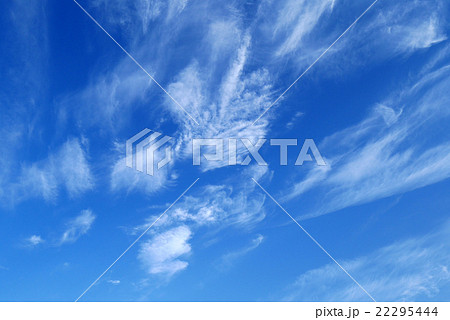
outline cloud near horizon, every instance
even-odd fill
[[[428,301],[447,288],[450,281],[450,254],[449,238],[450,224],[447,220],[439,230],[422,236],[398,241],[392,244],[378,249],[366,255],[339,262],[377,301]],[[371,301],[365,293],[333,262],[317,269],[313,269],[302,274],[290,285],[286,289],[285,301]]]

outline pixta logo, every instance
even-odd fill
[[[126,141],[126,166],[145,173],[152,176],[154,175],[154,168],[160,169],[172,161],[172,151],[171,146],[167,146],[165,149],[164,157],[155,164],[155,159],[159,149],[170,140],[172,139],[171,137],[162,135],[161,133],[152,131],[146,128],[131,138]]]
[[[218,161],[233,166],[240,165],[245,166],[250,164],[254,160],[257,165],[264,166],[268,165],[260,153],[261,148],[265,145],[268,139],[250,139],[246,138],[234,139],[210,139],[194,138],[192,141],[192,164],[195,166],[200,166],[202,162],[213,162]],[[150,130],[145,129],[126,141],[126,165],[139,171],[144,172],[150,175],[154,175],[155,169],[158,170],[168,164],[172,159],[172,151],[171,146],[167,146],[164,153],[157,151],[172,138]],[[300,166],[307,162],[314,162],[321,167],[326,165],[313,139],[305,139],[302,144],[298,139],[270,139],[271,150],[279,150],[279,164],[283,166],[288,165],[288,148],[293,149],[301,144],[301,148],[298,152],[294,166]],[[157,155],[161,158],[156,164],[155,159]]]
[[[202,154],[206,161],[228,161],[228,165],[232,166],[237,165],[247,166],[252,161],[252,157],[256,161],[257,165],[264,166],[268,165],[260,153],[260,150],[268,140],[260,138],[253,143],[251,139],[245,138],[239,139],[193,139],[192,143],[193,165],[201,165]],[[326,165],[313,139],[305,139],[295,161],[295,166],[300,166],[309,161],[315,161],[317,165],[322,166]],[[283,166],[288,165],[288,146],[294,147],[299,145],[298,139],[270,139],[270,146],[274,146],[279,147],[279,164]],[[244,155],[243,159],[238,160],[238,148]],[[202,153],[202,146],[207,150]]]

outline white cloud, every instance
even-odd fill
[[[6,3],[3,9],[5,13],[4,22],[11,27],[7,46],[2,51],[2,59],[4,66],[5,81],[1,88],[0,103],[2,107],[0,121],[0,135],[2,139],[0,147],[0,201],[2,205],[12,205],[22,197],[24,191],[17,190],[13,182],[16,182],[19,175],[19,166],[23,161],[23,155],[29,149],[27,143],[35,145],[41,142],[39,138],[42,133],[39,126],[42,122],[48,102],[46,98],[48,86],[47,68],[48,64],[48,29],[46,15],[47,4],[42,2],[31,3],[17,1]]]
[[[117,144],[116,159],[112,166],[110,181],[111,190],[115,192],[126,190],[127,193],[133,191],[140,191],[146,194],[151,194],[174,183],[176,176],[173,169],[174,161],[161,169],[155,170],[154,175],[151,176],[138,171],[134,168],[130,168],[126,166],[125,152],[125,148],[124,144]],[[163,151],[164,153],[164,148],[163,148],[156,152],[155,153],[155,159],[160,159],[164,158]]]
[[[145,267],[148,273],[153,274],[160,274],[170,276],[188,267],[188,262],[179,259],[183,256],[185,256],[191,252],[191,246],[189,243],[191,236],[191,230],[186,226],[182,225],[168,230],[162,233],[155,235],[152,239],[148,240],[141,244],[138,257]]]
[[[173,157],[176,161],[183,160],[190,152],[190,142],[193,137],[252,138],[264,136],[267,131],[267,119],[263,119],[254,126],[250,125],[272,100],[270,72],[263,68],[253,68],[247,59],[252,53],[252,39],[236,9],[226,7],[226,14],[212,2],[192,3],[185,1],[167,3],[157,1],[151,3],[140,0],[139,7],[157,12],[168,19],[180,14],[176,26],[158,23],[158,29],[148,35],[134,34],[130,46],[124,45],[133,55],[201,125],[197,127],[179,107],[169,98],[140,70],[126,56],[111,67],[109,72],[91,76],[92,81],[81,91],[60,99],[61,111],[59,117],[61,128],[74,117],[80,127],[98,126],[117,141],[123,141],[130,136],[123,136],[118,139],[115,135],[126,126],[130,126],[130,120],[138,113],[149,117],[144,120],[153,123],[157,117],[157,124],[150,129],[169,121],[167,115],[180,127],[174,140],[178,141]],[[170,185],[178,177],[170,172],[174,167],[159,170],[152,178],[124,167],[123,153],[116,156],[114,163],[110,164],[111,172],[111,189],[115,191],[128,190],[137,190],[147,193],[159,190]],[[198,35],[199,46],[205,49],[208,54],[194,55],[185,55],[182,69],[168,67],[173,59],[173,47],[168,45],[168,41],[177,41],[180,30],[194,26],[197,30],[199,25],[204,27],[206,32]],[[109,2],[99,1],[93,6],[102,9],[123,12],[124,19],[128,22],[129,15],[136,16],[135,7],[117,1]],[[209,163],[200,169],[205,170],[221,167],[224,163]],[[165,99],[161,107],[166,107],[168,111],[162,110],[157,98]],[[238,145],[238,155],[244,152],[244,146]],[[190,16],[181,13],[186,10],[192,12]],[[45,182],[50,184],[48,194],[52,192],[51,181]],[[159,30],[165,30],[164,35],[159,34]],[[160,56],[155,53],[164,52]]]
[[[131,2],[125,2],[121,0],[95,0],[90,4],[93,8],[102,9],[95,12],[103,15],[102,20],[103,24],[113,27],[119,26],[122,30],[123,29],[131,36],[133,36],[133,32],[147,33],[149,25],[153,21],[159,19],[161,23],[169,23],[183,11],[188,3],[188,0],[175,0],[171,1],[155,0],[138,0]]]
[[[153,229],[159,232],[181,225],[188,225],[192,236],[195,232],[204,227],[214,227],[214,229],[210,230],[213,234],[230,227],[250,229],[265,218],[265,213],[263,205],[265,200],[264,196],[257,193],[253,193],[254,183],[250,180],[244,189],[236,190],[229,186],[221,185],[207,185],[197,192],[195,196],[185,195],[179,203],[171,209],[170,213],[162,216],[154,226]],[[160,213],[147,218],[145,223],[134,227],[131,231],[132,235],[140,233],[156,220]]]
[[[117,285],[120,284],[121,281],[119,280],[108,280],[108,284],[109,283],[113,285]]]
[[[396,53],[407,53],[419,49],[427,48],[435,44],[443,41],[447,38],[443,30],[443,25],[438,17],[441,13],[436,10],[424,10],[425,8],[430,9],[429,4],[416,2],[413,6],[406,8],[398,3],[392,5],[394,6],[386,8],[368,27],[365,31],[369,34],[376,33],[377,27],[386,36],[381,39],[389,39],[389,44]],[[381,40],[377,40],[377,46],[381,47]],[[440,1],[433,1],[439,6]]]
[[[430,18],[429,20],[422,23],[413,27],[412,26],[404,27],[404,30],[400,26],[399,30],[395,30],[391,31],[401,34],[401,39],[399,42],[399,48],[403,47],[403,50],[412,50],[419,49],[428,48],[435,44],[439,43],[447,39],[447,36],[443,32],[442,28],[438,20],[434,18]]]
[[[45,242],[40,235],[33,235],[26,239],[25,240],[26,244],[29,246],[34,247],[44,242]]]
[[[207,185],[197,192],[195,196],[185,195],[181,201],[173,208],[171,214],[163,216],[158,222],[156,226],[166,227],[178,223],[190,223],[194,226],[197,227],[214,225],[216,231],[232,226],[246,228],[252,227],[265,218],[265,212],[263,206],[265,197],[257,193],[253,193],[254,183],[250,180],[243,184],[243,188],[235,188],[225,185]],[[157,218],[153,216],[149,218],[149,224]]]
[[[91,210],[82,210],[79,215],[73,218],[67,222],[64,230],[59,238],[47,241],[52,243],[52,245],[59,246],[77,241],[80,237],[84,235],[91,229],[92,225],[96,218],[96,217]],[[32,235],[24,240],[24,245],[30,247],[35,247],[46,242],[40,235]],[[67,266],[69,265],[66,261],[63,266]]]
[[[62,235],[59,241],[59,244],[72,243],[74,242],[89,231],[96,217],[91,210],[83,210],[78,216],[68,222],[67,228]]]
[[[39,194],[47,200],[53,199],[58,195],[58,186],[64,186],[70,196],[76,196],[92,188],[93,186],[93,179],[89,165],[86,158],[86,153],[78,139],[68,139],[56,153],[52,154],[45,160],[23,168],[21,179],[21,187],[26,186],[32,193]]]
[[[405,6],[399,2],[378,2],[364,18],[359,21],[346,36],[341,39],[327,55],[332,54],[333,58],[320,62],[324,67],[322,76],[341,74],[356,66],[366,65],[376,63],[397,57],[404,58],[419,50],[426,49],[447,39],[445,28],[446,3],[441,0],[432,0],[427,2],[414,1]]]
[[[61,149],[55,157],[51,159],[53,167],[53,173],[59,183],[64,184],[67,190],[71,196],[75,196],[93,188],[94,185],[93,178],[89,164],[87,160],[87,156],[86,152],[82,147],[82,145],[78,139],[70,139],[63,145]]]
[[[341,262],[342,266],[376,299],[380,301],[403,301],[428,300],[438,294],[440,290],[447,288],[450,282],[449,235],[450,226],[447,222],[442,229],[435,233],[420,237],[397,242],[393,244],[379,249],[367,255],[350,260]],[[298,277],[293,284],[288,287],[285,299],[299,301],[368,301],[367,295],[338,267],[333,262],[320,268],[311,270]]]
[[[263,119],[254,126],[250,125],[272,101],[272,77],[268,69],[252,67],[250,58],[252,54],[252,38],[249,30],[242,27],[242,22],[233,15],[227,19],[223,18],[208,25],[208,34],[203,38],[202,46],[214,54],[201,56],[191,60],[189,64],[175,76],[173,81],[167,86],[169,92],[196,120],[201,125],[198,126],[177,106],[168,97],[165,104],[181,127],[182,133],[177,138],[179,142],[177,149],[179,157],[187,156],[192,148],[190,142],[192,138],[233,138],[246,137],[253,140],[266,134],[268,124],[267,119]],[[202,164],[201,170],[208,170],[224,166],[224,163],[218,161]],[[216,36],[219,30],[227,30],[225,38]],[[238,154],[243,154],[244,146],[238,146]],[[229,153],[225,145],[225,157]]]
[[[249,230],[265,218],[264,204],[265,196],[253,192],[255,185],[250,178],[255,175],[260,178],[266,173],[267,169],[261,171],[259,166],[251,166],[244,173],[249,177],[238,189],[223,185],[207,185],[192,195],[185,195],[168,213],[161,217],[151,229],[153,236],[142,248],[139,255],[140,260],[151,274],[165,274],[169,275],[187,268],[188,263],[177,258],[182,256],[193,251],[188,241],[196,233],[207,230],[205,238],[214,238],[217,233],[231,227]],[[131,234],[140,234],[151,225],[162,212],[158,213],[146,219],[146,223],[136,226],[131,230]],[[263,239],[259,234],[248,247],[241,249],[250,251],[254,247],[258,246]],[[163,208],[158,208],[163,212]]]
[[[208,28],[208,33],[205,40],[207,48],[211,55],[210,59],[215,63],[221,63],[220,59],[228,55],[238,49],[242,37],[242,33],[240,28],[238,19],[234,18],[229,18],[225,20],[220,20],[212,21]]]
[[[318,147],[327,158],[328,167],[311,169],[305,177],[295,184],[286,199],[296,198],[309,192],[310,200],[322,204],[310,207],[310,213],[304,216],[314,216],[341,209],[353,205],[367,202],[416,189],[450,177],[450,147],[446,135],[420,134],[440,126],[444,126],[450,115],[446,107],[450,102],[446,92],[450,82],[449,68],[444,67],[426,75],[410,88],[397,93],[393,99],[375,107],[371,115],[358,124],[327,137]],[[387,105],[403,106],[395,109]],[[315,195],[308,191],[316,191]]]
[[[135,105],[146,101],[149,90],[153,84],[146,74],[135,65],[124,59],[117,64],[111,71],[98,75],[83,89],[70,95],[60,98],[58,119],[60,128],[67,126],[71,119],[75,118],[79,126],[85,127],[99,126],[108,131],[115,132],[122,128],[132,115]]]
[[[304,113],[300,111],[297,111],[291,119],[286,125],[287,130],[288,129],[292,129],[295,124],[300,117],[304,116]]]
[[[48,201],[52,201],[57,198],[62,188],[64,188],[70,197],[75,197],[93,188],[94,184],[94,180],[87,157],[86,146],[77,139],[69,139],[56,151],[48,155],[46,159],[29,164],[22,164],[20,172],[16,181],[4,181],[5,190],[2,195],[4,201],[7,201],[13,204],[29,198],[41,197]]]
[[[107,71],[101,71],[95,70],[86,86],[82,89],[63,96],[58,99],[59,125],[63,129],[74,117],[81,128],[91,127],[100,127],[104,133],[116,136],[119,131],[129,125],[135,113],[145,111],[150,120],[154,112],[158,118],[163,117],[160,107],[161,103],[154,98],[165,93],[124,53],[118,60],[112,60],[102,57],[102,64],[107,65]],[[168,1],[152,0],[140,0],[129,3],[118,0],[107,1],[103,0],[96,0],[86,8],[112,36],[118,39],[120,43],[143,67],[150,74],[166,88],[164,77],[171,74],[172,70],[167,70],[165,65],[171,62],[171,47],[169,42],[178,35],[179,29],[175,27],[171,20],[183,12],[189,1],[183,0]],[[180,21],[180,26],[184,26],[189,23],[189,19],[184,19]],[[155,24],[159,28],[150,28],[151,32],[147,32],[150,24]]]
[[[344,11],[347,16],[360,11],[361,5],[351,4],[349,13],[343,2],[327,0],[313,2],[303,1],[266,1],[255,7],[256,13],[252,24],[247,24],[241,13],[238,5],[232,4],[225,9],[207,1],[201,3],[182,1],[174,1],[169,4],[162,1],[139,1],[133,4],[126,4],[121,1],[106,2],[102,0],[92,5],[106,13],[106,22],[116,26],[127,25],[133,21],[138,21],[139,26],[132,24],[130,28],[147,30],[147,26],[158,19],[158,28],[153,32],[133,32],[128,48],[141,63],[201,125],[195,125],[178,106],[158,88],[126,57],[111,67],[112,71],[93,77],[93,81],[83,90],[64,100],[61,116],[62,123],[67,122],[72,112],[82,126],[98,125],[114,134],[130,122],[135,113],[143,111],[145,102],[154,101],[155,94],[165,99],[164,105],[180,128],[174,155],[174,159],[185,159],[191,150],[190,142],[193,137],[210,138],[249,138],[254,141],[259,137],[267,136],[271,114],[267,115],[254,126],[250,125],[275,98],[272,83],[276,83],[284,69],[280,69],[280,60],[272,57],[292,54],[304,63],[327,46],[348,26],[347,19],[340,19]],[[345,52],[369,52],[371,57],[377,46],[388,47],[389,54],[381,54],[384,58],[429,46],[445,38],[439,12],[422,10],[423,4],[415,2],[406,9],[397,4],[386,4],[367,15],[334,51],[341,51],[342,59],[365,60],[360,58],[354,59]],[[123,165],[123,155],[119,155],[111,166],[111,190],[140,190],[149,194],[171,184],[177,177],[169,174],[169,170],[162,171],[153,177],[145,177]],[[180,58],[169,44],[178,41],[183,32],[194,27],[205,31],[192,34],[200,49],[209,54],[187,54],[175,64],[181,68],[168,68],[175,56]],[[147,119],[152,121],[152,114],[162,119],[157,125],[164,123],[166,114],[158,107],[146,108]],[[52,197],[55,189],[53,180],[42,179],[46,197]],[[203,162],[201,170],[212,170],[226,165],[226,161],[219,162]],[[400,114],[389,114],[390,107],[383,108],[385,121],[395,121]],[[267,11],[271,12],[274,20],[261,20]],[[238,145],[238,156],[245,153],[245,147]],[[255,60],[264,61],[265,67],[255,66]],[[324,19],[328,13],[333,14],[337,19]],[[261,44],[261,28],[267,41]],[[176,25],[169,23],[174,17],[178,17]],[[336,20],[344,22],[333,25]],[[225,144],[225,158],[228,151]]]
[[[240,258],[259,247],[264,240],[264,238],[262,235],[258,234],[257,236],[250,241],[250,243],[243,247],[235,251],[230,252],[223,255],[220,259],[218,263],[218,268],[221,269],[227,269],[229,268]]]
[[[191,65],[180,73],[176,81],[169,86],[169,91],[177,100],[181,100],[189,113],[195,116],[200,126],[195,125],[180,109],[173,105],[171,109],[177,119],[183,123],[183,131],[179,139],[178,149],[180,157],[190,154],[192,147],[190,142],[192,138],[237,138],[244,137],[255,141],[266,134],[268,123],[266,119],[262,120],[254,126],[250,125],[271,101],[271,95],[269,82],[270,78],[268,71],[264,69],[260,69],[248,74],[241,73],[244,66],[248,43],[246,41],[241,48],[227,73],[222,79],[219,90],[213,94],[207,83],[202,79],[207,79],[211,76],[206,71],[202,73],[199,66],[195,63]],[[219,167],[225,166],[227,162],[202,162],[201,170],[209,170]],[[244,146],[238,145],[237,154],[242,155],[245,151]],[[228,158],[228,147],[225,143],[224,156]]]
[[[327,53],[314,68],[313,72],[320,72],[320,78],[329,77],[338,77],[356,70],[362,66],[372,65],[395,57],[404,58],[420,50],[426,49],[447,39],[445,28],[446,15],[448,15],[448,4],[444,0],[412,1],[406,7],[399,1],[377,2]],[[267,43],[271,45],[274,51],[274,61],[268,61],[268,64],[286,63],[286,59],[289,59],[297,76],[328,48],[346,29],[371,3],[361,2],[321,0],[322,1],[308,1],[288,0],[286,1],[268,1],[263,5],[265,16],[260,25],[264,32]],[[276,19],[269,18],[277,11]]]
[[[279,11],[275,25],[273,26],[274,36],[278,38],[282,35],[285,36],[283,42],[276,51],[276,56],[282,56],[296,51],[303,46],[302,42],[303,38],[313,32],[319,21],[325,13],[330,12],[333,8],[335,0],[321,0],[317,1],[297,0],[289,0],[280,2],[283,7]]]

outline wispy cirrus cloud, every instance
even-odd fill
[[[94,0],[90,5],[100,13],[103,15],[104,22],[110,26],[119,27],[125,30],[130,37],[137,31],[143,34],[147,33],[150,23],[155,20],[164,21],[162,22],[168,23],[184,10],[189,1],[187,0],[175,0],[170,2],[159,0],[139,0],[129,3],[119,0]]]
[[[249,25],[238,12],[242,9],[236,3],[228,7],[214,6],[208,1],[202,3],[178,1],[169,4],[159,1],[139,1],[132,4],[126,4],[120,1],[97,1],[91,4],[91,9],[100,14],[99,21],[112,28],[124,25],[133,30],[122,30],[127,36],[125,45],[150,73],[154,75],[177,101],[199,122],[200,126],[195,125],[177,105],[154,85],[146,75],[125,56],[117,62],[112,62],[111,71],[93,76],[91,82],[82,90],[62,99],[60,118],[61,124],[67,123],[71,117],[75,117],[81,126],[99,126],[115,137],[129,123],[130,119],[158,96],[163,97],[165,112],[159,105],[147,109],[148,122],[157,114],[161,119],[157,125],[168,121],[168,114],[181,130],[175,135],[178,142],[174,158],[181,159],[190,153],[192,137],[215,138],[234,138],[245,137],[254,140],[269,133],[268,118],[261,119],[255,126],[250,125],[276,97],[274,86],[283,70],[277,63],[286,64],[273,56],[284,56],[293,53],[301,58],[305,63],[324,47],[334,35],[342,31],[338,25],[333,32],[324,32],[331,28],[324,17],[328,14],[343,15],[342,2],[326,0],[312,3],[301,1],[263,2],[256,6],[256,13]],[[418,43],[401,47],[422,48],[434,44],[445,38],[442,32],[438,13],[433,13],[429,19],[423,19],[420,4],[415,3],[407,12],[397,5],[383,7],[384,14],[372,14],[354,35],[341,47],[353,51],[357,46],[361,52],[363,47],[354,43],[380,30],[381,25],[400,35],[393,37],[392,43],[399,43],[395,38],[420,39],[411,29],[416,27],[417,23],[408,23],[411,17],[428,23],[427,32]],[[113,190],[140,190],[153,192],[168,185],[175,180],[166,173],[161,173],[159,177],[142,179],[122,166],[124,158],[120,155],[111,167],[112,172],[111,185]],[[199,25],[203,26],[204,33],[192,33],[201,50],[186,54],[176,68],[166,69],[176,54],[169,42],[177,41],[183,35],[182,31]],[[261,31],[272,32],[271,41],[263,44],[258,39]],[[201,166],[201,170],[210,170],[220,167],[225,163],[210,162]],[[268,18],[276,28],[268,28],[262,17],[269,12]],[[157,22],[158,28],[153,32],[148,32],[148,26]],[[268,62],[266,66],[254,64],[255,59]],[[304,52],[302,48],[315,48],[313,54]],[[245,152],[244,147],[238,144],[238,154]],[[176,15],[177,19],[176,27],[169,23]],[[350,11],[360,12],[359,5]],[[164,60],[157,53],[164,52]],[[115,34],[121,29],[113,29]]]
[[[152,176],[151,175],[143,174],[133,168],[130,168],[126,166],[125,144],[116,142],[115,153],[113,157],[112,170],[110,176],[110,186],[112,191],[115,192],[125,191],[128,193],[133,191],[140,192],[147,194],[152,194],[165,188],[169,187],[175,183],[177,176],[176,170],[173,168],[177,160],[175,159],[163,168],[156,170]],[[155,158],[159,159],[164,158],[164,149],[155,150]]]
[[[66,222],[62,232],[60,236],[56,237],[53,235],[48,235],[45,239],[40,235],[33,235],[24,239],[23,243],[25,247],[35,248],[41,245],[60,246],[73,243],[77,241],[81,237],[87,233],[91,228],[96,218],[92,211],[88,209],[81,211],[78,215],[72,218]]]
[[[186,195],[166,214],[159,219],[149,231],[149,237],[140,247],[139,260],[151,274],[165,274],[169,276],[188,267],[188,255],[194,250],[188,241],[196,236],[201,236],[213,241],[217,241],[217,234],[224,230],[231,228],[243,230],[251,230],[266,217],[263,206],[265,199],[263,195],[253,192],[255,185],[250,179],[249,182],[235,188],[225,185],[207,185],[197,191],[195,195]],[[229,256],[227,260],[233,260],[257,247],[263,240],[263,236],[259,235],[247,246]],[[160,213],[147,218],[146,223],[136,226],[128,231],[134,235],[139,234],[155,221]],[[267,174],[267,167],[250,166],[245,174],[259,178]],[[185,260],[177,259],[185,256]]]
[[[217,263],[217,267],[222,270],[230,269],[236,261],[250,252],[254,250],[260,246],[264,240],[264,236],[258,234],[247,244],[241,248],[237,250],[229,252],[221,256],[221,257]]]
[[[69,195],[76,196],[92,188],[94,184],[94,179],[87,158],[86,152],[81,142],[77,139],[69,139],[61,146],[59,150],[52,154],[45,160],[24,167],[21,176],[21,187],[25,187],[29,190],[34,190],[30,193],[38,194],[47,200],[52,200],[58,195],[60,186],[64,186]]]
[[[438,135],[431,134],[431,129],[444,126],[450,115],[446,106],[450,102],[446,91],[450,81],[450,68],[446,66],[428,72],[419,81],[395,94],[383,104],[377,105],[369,116],[360,123],[329,136],[320,144],[320,148],[327,158],[328,167],[311,169],[300,181],[296,182],[285,200],[296,198],[308,193],[321,206],[313,205],[304,217],[309,217],[323,214],[350,206],[367,202],[416,189],[445,179],[450,177],[450,147],[446,133]],[[430,135],[419,135],[426,131]],[[317,191],[313,196],[311,191]]]
[[[360,36],[367,36],[371,37],[365,41],[369,42],[372,37],[376,47],[383,51],[382,46],[386,44],[387,39],[390,47],[386,48],[396,54],[401,53],[409,53],[415,50],[427,48],[431,46],[447,39],[445,32],[445,27],[443,23],[447,6],[446,2],[439,0],[434,0],[429,3],[415,2],[410,6],[404,6],[401,2],[385,3],[374,19],[368,22],[365,27],[360,30]],[[386,36],[380,38],[379,33]],[[432,7],[430,11],[430,4]]]
[[[370,293],[379,301],[428,301],[449,286],[450,281],[449,234],[450,226],[447,222],[440,230],[423,236],[400,241],[388,246],[379,249],[366,255],[342,262],[343,267],[351,274],[355,276],[364,287]],[[367,301],[367,296],[348,279],[347,275],[334,264],[329,264],[322,267],[308,271],[298,277],[293,284],[288,286],[283,300],[298,301]]]
[[[59,240],[60,245],[68,243],[73,243],[78,240],[81,236],[85,235],[91,228],[92,225],[96,218],[96,217],[91,210],[87,209],[80,212],[80,214],[68,222],[65,230],[61,236]]]
[[[265,218],[265,211],[263,205],[265,200],[264,196],[257,193],[253,193],[254,185],[251,180],[240,186],[233,187],[229,185],[207,185],[198,190],[195,195],[187,195],[173,208],[171,213],[162,217],[156,224],[155,227],[159,227],[166,228],[175,224],[182,223],[189,223],[191,227],[197,229],[206,226],[214,226],[216,231],[229,227],[246,228],[251,228],[261,221]],[[148,217],[148,224],[154,221],[158,215]],[[143,230],[147,224],[137,227]]]
[[[267,131],[267,122],[263,120],[255,126],[249,126],[272,99],[270,71],[263,68],[253,68],[250,58],[252,54],[252,38],[242,16],[238,14],[238,4],[222,7],[210,2],[154,2],[148,7],[149,3],[144,1],[131,5],[116,1],[110,2],[98,1],[91,6],[94,12],[105,10],[111,15],[98,18],[100,23],[113,27],[122,23],[118,17],[111,13],[124,11],[124,20],[142,13],[135,10],[136,6],[149,9],[147,23],[158,23],[158,28],[149,33],[143,32],[131,33],[128,42],[122,43],[134,56],[201,125],[195,125],[177,105],[168,97],[127,57],[111,62],[110,71],[93,75],[89,84],[82,89],[59,99],[59,123],[62,128],[75,118],[77,125],[83,128],[100,127],[104,136],[112,136],[115,141],[123,142],[128,136],[121,136],[123,128],[130,125],[132,118],[138,113],[146,123],[157,123],[151,129],[163,124],[175,123],[179,128],[174,137],[178,142],[172,158],[183,160],[190,151],[190,141],[192,137],[242,137],[253,138],[264,136]],[[157,173],[155,177],[143,177],[123,166],[124,154],[118,154],[110,168],[111,172],[111,187],[113,191],[128,190],[154,192],[171,184],[177,178],[166,170]],[[183,57],[184,63],[171,65],[171,61],[177,58],[178,52],[168,45],[168,41],[181,41],[184,35],[183,30],[197,28],[199,24],[205,29],[204,33],[191,33],[199,42],[202,54],[188,51]],[[171,24],[166,20],[177,15],[177,25]],[[238,153],[244,152],[244,146],[239,146]],[[222,166],[216,163],[211,169]],[[131,23],[130,28],[139,28]],[[213,54],[203,54],[205,50]],[[165,54],[156,55],[160,51]]]
[[[59,127],[64,127],[71,124],[72,119],[76,119],[76,125],[81,128],[100,128],[105,136],[117,137],[131,122],[135,113],[142,113],[145,109],[145,114],[149,122],[154,117],[161,117],[161,103],[158,97],[166,94],[138,66],[113,43],[113,48],[121,52],[118,58],[110,60],[106,59],[102,62],[108,65],[108,70],[94,70],[84,88],[78,88],[67,94],[60,96],[57,101],[58,107]],[[172,60],[172,49],[168,42],[179,36],[180,30],[171,24],[171,20],[182,12],[187,4],[185,0],[167,2],[141,0],[131,3],[126,3],[122,1],[108,1],[98,0],[88,4],[86,8],[113,37],[119,39],[120,44],[141,64],[146,71],[165,87],[165,78],[171,76],[173,71],[166,68]],[[92,28],[99,32],[100,36],[109,37],[90,21]],[[180,22],[181,27],[190,20],[184,17]],[[151,32],[147,32],[149,27],[158,25],[158,28],[152,28]]]
[[[282,56],[296,51],[303,47],[304,43],[301,41],[308,35],[314,32],[320,20],[326,13],[330,13],[333,9],[335,0],[303,1],[290,0],[278,3],[281,7],[278,12],[275,26],[273,28],[273,39],[283,39],[276,52],[276,56]]]
[[[85,88],[59,98],[58,103],[58,125],[61,130],[70,125],[72,120],[76,119],[77,126],[84,129],[96,127],[101,127],[105,132],[114,133],[124,127],[130,119],[135,109],[135,105],[148,102],[148,97],[149,91],[152,87],[152,83],[148,76],[128,60],[123,59],[119,62],[110,71],[96,75]]]
[[[13,205],[22,198],[23,192],[16,192],[17,177],[21,175],[19,164],[23,162],[24,153],[31,148],[25,146],[43,143],[40,139],[43,130],[39,127],[44,121],[47,104],[45,100],[48,90],[48,75],[47,71],[48,61],[48,29],[46,16],[47,3],[28,3],[24,1],[8,2],[2,8],[4,23],[12,28],[1,32],[0,37],[9,45],[2,50],[1,61],[3,68],[4,80],[0,90],[1,115],[0,120],[0,134],[2,141],[0,148],[0,202],[6,205]]]
[[[215,75],[214,65],[207,62],[204,66],[195,60],[187,67],[178,74],[175,81],[168,86],[170,93],[185,106],[189,113],[195,115],[200,126],[195,125],[177,108],[171,106],[170,110],[182,125],[182,133],[179,138],[179,147],[181,156],[188,154],[192,148],[190,142],[192,138],[238,138],[243,137],[251,139],[253,143],[260,137],[265,136],[268,130],[268,121],[264,120],[254,126],[250,126],[254,120],[270,103],[273,98],[272,87],[272,78],[268,70],[262,67],[250,72],[243,72],[247,67],[251,49],[251,38],[246,30],[239,30],[239,36],[235,39],[240,42],[236,50],[227,54],[226,59],[229,68]],[[202,170],[211,170],[225,165],[225,163],[215,162],[202,165]],[[243,146],[238,146],[237,153],[241,154],[246,151]],[[212,77],[216,78],[214,82],[208,81]],[[228,154],[227,146],[225,146],[225,155]]]
[[[4,189],[1,195],[3,201],[9,204],[14,204],[23,200],[36,197],[45,199],[47,201],[55,201],[63,188],[70,197],[76,197],[93,188],[94,184],[94,179],[88,159],[86,148],[87,141],[74,138],[68,140],[55,151],[50,153],[47,158],[36,162],[23,164],[17,178],[11,178],[7,181],[4,181]]]
[[[447,3],[442,0],[433,0],[429,2],[416,1],[406,4],[402,1],[388,2],[378,1],[351,30],[334,45],[314,68],[314,72],[319,74],[321,78],[340,77],[344,74],[357,71],[361,66],[370,64],[375,65],[393,58],[405,58],[416,52],[429,48],[447,39],[445,23],[449,8]],[[311,2],[305,1],[267,1],[261,7],[265,15],[259,26],[266,38],[267,44],[273,51],[273,57],[267,62],[275,65],[289,61],[295,68],[297,75],[308,66],[331,44],[343,33],[346,28],[374,1],[364,1],[356,2],[323,0]]]
[[[328,54],[332,56],[321,62],[321,77],[339,76],[345,73],[352,72],[361,66],[370,64],[374,66],[382,62],[395,58],[404,59],[416,52],[420,52],[446,40],[447,38],[445,23],[449,8],[447,2],[440,0],[433,0],[427,3],[419,1],[409,2],[407,6],[403,1],[389,2],[379,1],[364,18],[351,30],[347,36],[342,38]],[[342,15],[348,10],[348,6],[340,6],[336,4],[334,15]],[[354,4],[360,7],[360,2]]]

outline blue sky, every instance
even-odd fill
[[[251,180],[255,179],[378,301],[447,301],[450,297],[450,219],[450,141],[450,79],[449,10],[447,1],[378,1],[254,126],[252,122],[282,94],[374,1],[321,0],[317,1],[280,0],[242,1],[135,0],[78,1],[200,125],[195,123],[72,0],[24,1],[1,2],[1,22],[0,151],[0,301],[74,301],[189,185],[201,178],[80,300],[85,301],[370,301],[369,297]],[[279,166],[279,152],[271,146],[260,150],[269,166],[257,166],[254,160],[247,166],[204,163],[194,167],[189,152],[192,138],[275,138],[314,139],[327,165],[308,164],[293,166],[300,147],[289,148],[288,166]],[[173,137],[173,162],[150,176],[125,166],[125,141],[146,127]]]

